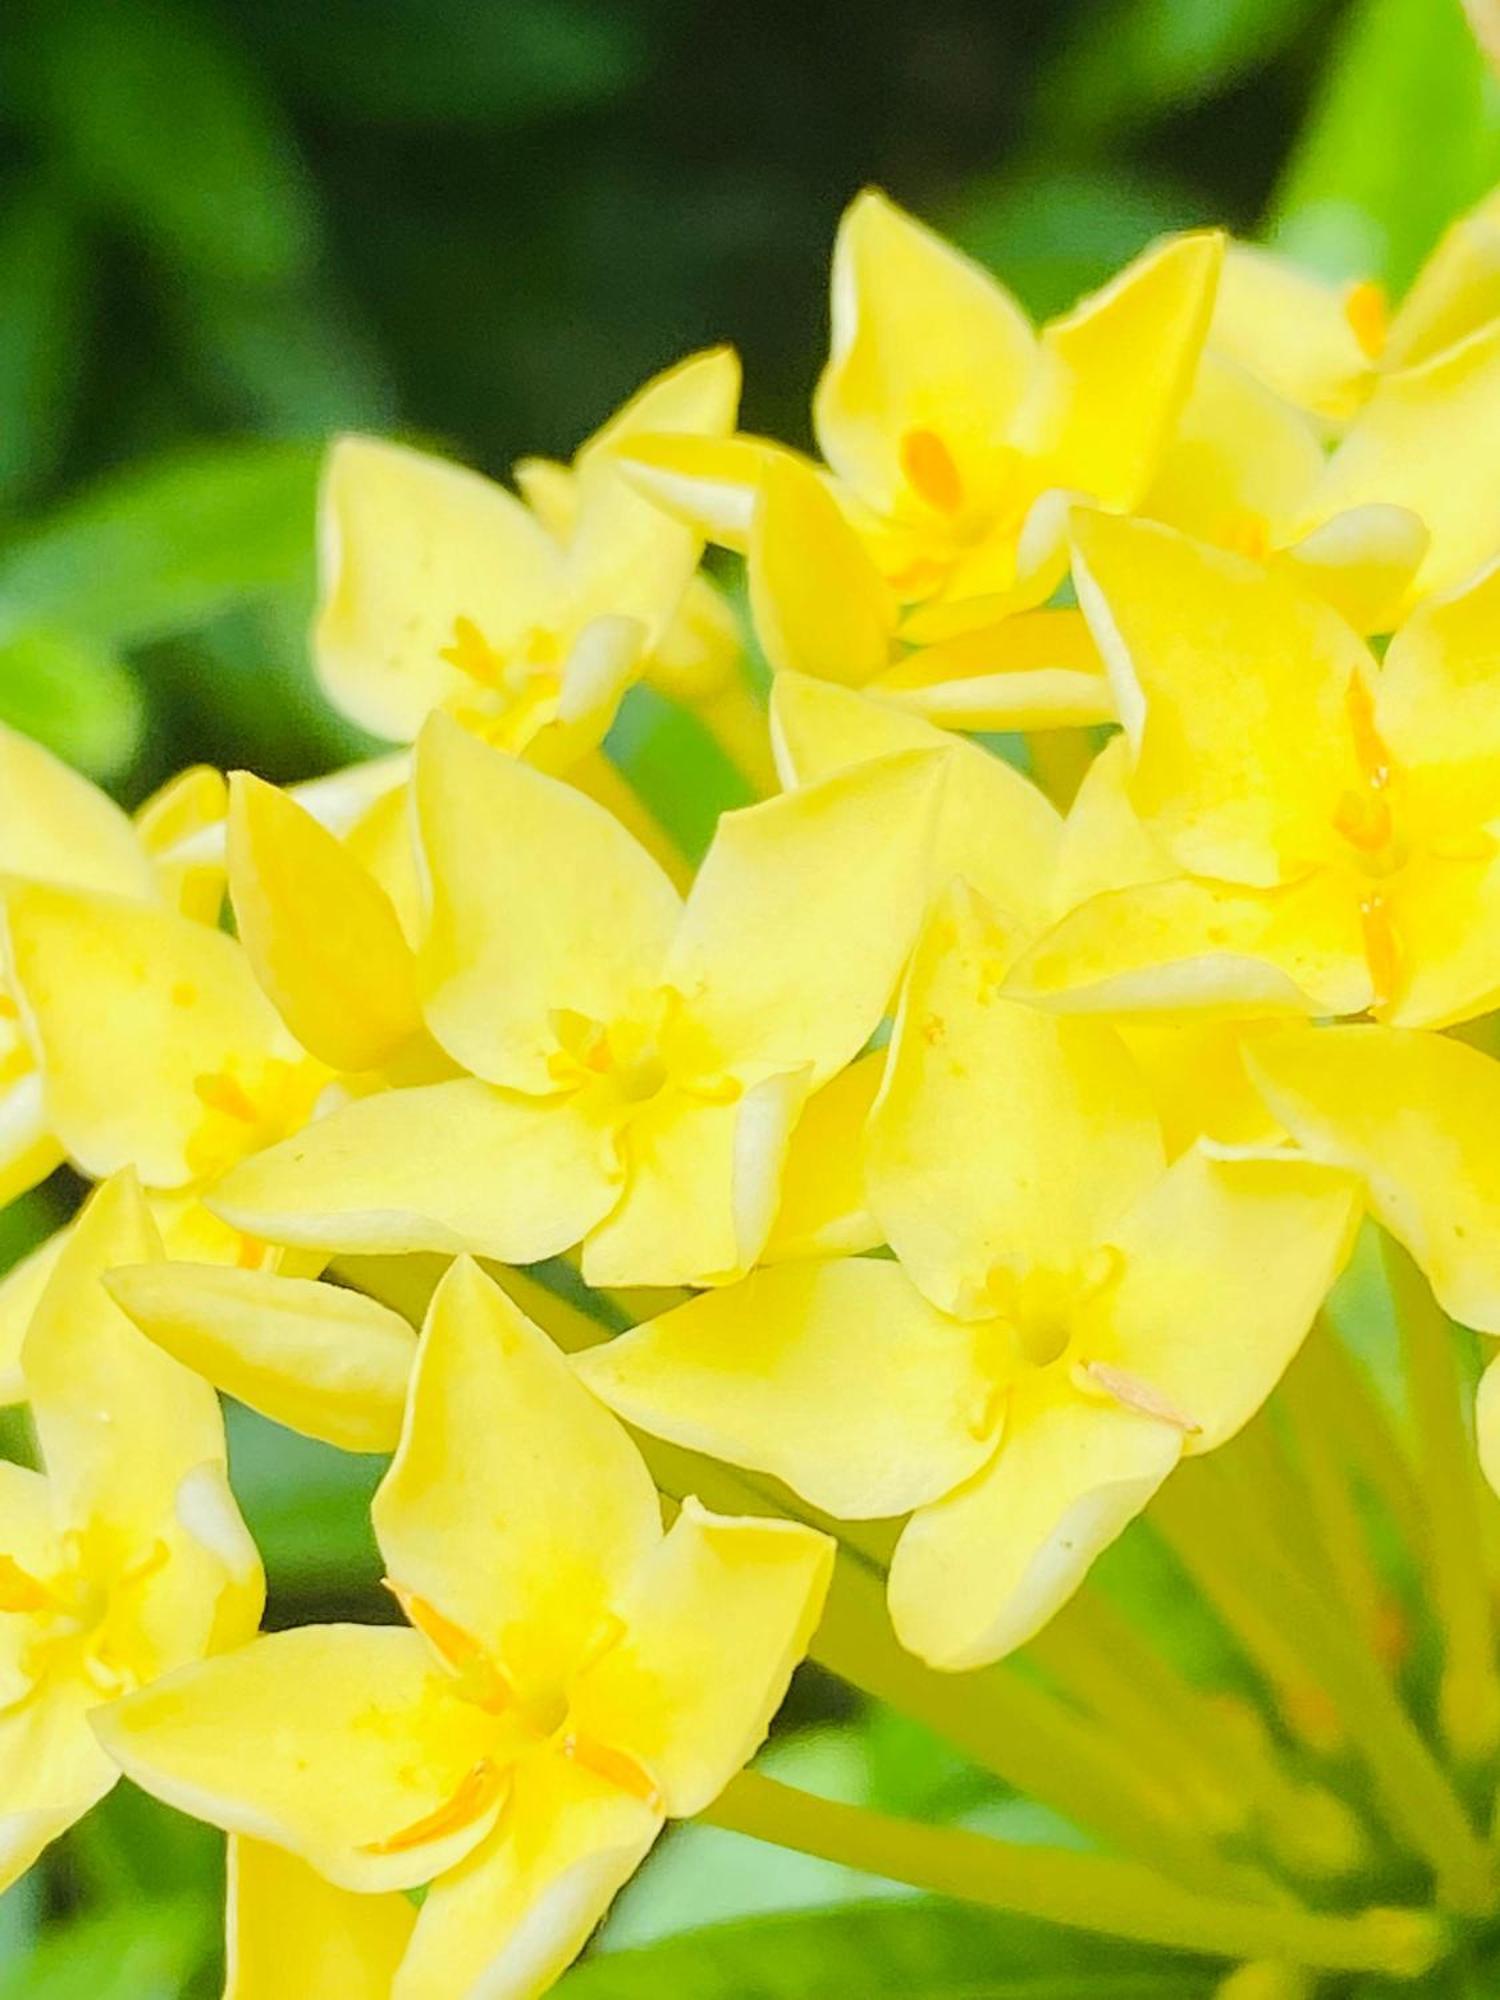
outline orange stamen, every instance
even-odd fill
[[[405,1589],[388,1577],[382,1580],[414,1628],[423,1634],[460,1681],[462,1697],[491,1713],[502,1714],[514,1706],[514,1694],[490,1656],[475,1638],[422,1597]]]
[[[482,1759],[462,1779],[449,1799],[432,1812],[380,1840],[364,1844],[360,1851],[380,1855],[401,1853],[445,1837],[470,1825],[490,1808],[503,1791],[507,1776],[488,1759]]]
[[[1347,322],[1364,354],[1373,361],[1379,358],[1385,346],[1389,322],[1388,303],[1383,286],[1373,281],[1362,281],[1351,286],[1344,298],[1344,311]]]
[[[31,1613],[45,1609],[55,1603],[52,1593],[40,1582],[7,1555],[0,1555],[0,1612]]]
[[[903,473],[910,484],[924,501],[939,512],[951,515],[960,512],[964,502],[963,483],[957,467],[945,443],[937,433],[924,429],[914,429],[903,434],[900,454]]]
[[[562,1743],[563,1754],[580,1767],[639,1800],[653,1811],[660,1811],[663,1802],[659,1787],[643,1766],[628,1754],[587,1738],[570,1735]]]
[[[1377,728],[1373,692],[1366,680],[1356,672],[1351,676],[1346,693],[1345,704],[1357,762],[1362,773],[1372,788],[1382,789],[1389,784],[1391,775],[1390,753]]]
[[[1399,981],[1401,966],[1399,945],[1387,902],[1383,896],[1375,894],[1361,900],[1360,913],[1364,953],[1374,991],[1373,1006],[1386,1006],[1393,998]]]
[[[242,1122],[253,1125],[259,1121],[259,1113],[253,1101],[240,1083],[226,1071],[198,1075],[193,1082],[194,1093],[206,1107]]]

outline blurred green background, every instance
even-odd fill
[[[0,30],[0,717],[30,731],[134,804],[180,764],[200,759],[304,778],[366,747],[317,697],[306,668],[314,480],[323,439],[344,425],[403,432],[500,475],[522,453],[565,454],[644,377],[699,344],[732,340],[746,361],[745,422],[800,442],[824,344],[827,257],[840,208],[862,183],[875,181],[993,265],[1036,312],[1061,309],[1165,228],[1210,220],[1274,238],[1336,275],[1375,274],[1399,290],[1448,218],[1500,177],[1498,101],[1454,0],[880,0],[856,10],[804,0],[735,8],[646,0],[8,0]],[[623,1902],[607,1952],[571,1977],[578,1998],[968,1994],[982,1965],[985,1995],[1202,1994],[1203,1972],[1091,1941],[888,1899],[824,1866],[693,1829],[670,1846]],[[123,1789],[0,1906],[0,2000],[151,2000],[217,1992],[218,1840]],[[315,1448],[235,1412],[235,1479],[269,1563],[275,1620],[374,1613],[376,1568],[362,1508],[380,1467]],[[1059,1831],[890,1716],[849,1716],[831,1687],[812,1685],[779,1755],[795,1781],[908,1811],[972,1816],[1022,1837]],[[1154,1598],[1188,1650],[1213,1645],[1149,1543],[1135,1537],[1112,1564],[1116,1587]],[[0,1261],[60,1213],[69,1191],[55,1185],[0,1219]],[[693,1926],[753,1910],[782,1910],[775,1922],[693,1938]],[[647,770],[661,698],[620,740]]]

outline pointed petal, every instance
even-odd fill
[[[1016,961],[1008,987],[1017,998],[1073,1012],[1186,1014],[1241,1018],[1288,1014],[1328,1015],[1363,1011],[1374,999],[1356,895],[1346,881],[1320,873],[1278,891],[1255,891],[1181,877],[1101,893],[1080,904]]]
[[[228,848],[230,886],[237,930],[261,985],[301,1044],[333,1068],[356,1071],[376,1068],[393,1056],[422,1026],[413,959],[388,896],[345,847],[285,793],[244,771],[231,779]]]
[[[1097,894],[1173,878],[1178,872],[1170,857],[1150,836],[1133,807],[1129,794],[1131,751],[1124,734],[1116,734],[1104,745],[1085,772],[1063,825],[1052,886],[1050,914],[1061,918]]]
[[[1082,1301],[1075,1322],[1072,1368],[1104,1399],[1126,1397],[1137,1383],[1145,1391],[1140,1407],[1170,1410],[1184,1419],[1184,1450],[1190,1454],[1212,1450],[1232,1437],[1259,1409],[1295,1355],[1352,1247],[1360,1215],[1359,1187],[1353,1176],[1295,1158],[1215,1160],[1196,1148],[1184,1154],[1109,1235],[1121,1261],[1111,1281]]]
[[[1045,916],[1061,830],[1059,814],[1044,794],[1010,765],[976,746],[947,736],[928,722],[882,701],[795,674],[778,675],[772,693],[772,731],[787,785],[814,783],[835,772],[902,750],[948,750],[951,759],[937,830],[933,875],[940,882],[961,874],[994,905],[1030,925]]]
[[[1451,225],[1418,273],[1391,322],[1383,358],[1390,368],[1403,368],[1433,357],[1477,329],[1500,318],[1500,206],[1493,189],[1476,207]]]
[[[31,1700],[0,1715],[0,1891],[11,1886],[49,1844],[83,1816],[117,1782],[119,1771],[95,1740],[87,1718],[100,1696],[83,1681],[61,1678]]]
[[[1500,1332],[1500,1160],[1493,1139],[1500,1117],[1500,1064],[1449,1038],[1422,1032],[1360,1025],[1285,1032],[1247,1045],[1246,1062],[1276,1115],[1310,1157],[1362,1176],[1373,1213],[1417,1260],[1449,1315],[1484,1332]]]
[[[1001,997],[1012,942],[977,898],[959,884],[938,904],[912,962],[883,1089],[867,1130],[866,1185],[873,1210],[912,1277],[940,1309],[969,1316],[993,1311],[986,1286],[993,1267],[1067,1269],[1154,1177],[1162,1161],[1162,1140],[1143,1082],[1115,1031],[1097,1022],[1063,1019]]]
[[[837,1547],[831,1538],[793,1521],[721,1517],[688,1496],[667,1535],[639,1571],[619,1607],[624,1636],[578,1677],[569,1721],[582,1738],[628,1756],[654,1778],[668,1816],[686,1818],[703,1810],[759,1749],[822,1612]]]
[[[355,1895],[326,1881],[306,1863],[270,1844],[233,1836],[228,1843],[227,1976],[224,2000],[330,2000],[390,2000],[392,1983],[416,1921],[416,1910],[403,1894]]]
[[[49,1128],[41,1075],[30,1069],[6,1086],[0,1086],[0,1208],[42,1182],[63,1160],[63,1152]],[[0,1064],[6,1058],[5,1037],[6,1022],[0,1017]]]
[[[1145,492],[1192,385],[1212,307],[1225,243],[1219,232],[1202,231],[1171,237],[1145,251],[1103,289],[1042,330],[1036,379],[1019,423],[1018,442],[1049,467],[1049,484],[1088,494],[1105,507],[1134,507]]]
[[[372,1519],[391,1578],[473,1638],[523,1687],[568,1678],[631,1577],[661,1538],[660,1506],[654,1485],[625,1430],[578,1382],[561,1352],[492,1281],[466,1260],[454,1266],[435,1293],[423,1331],[401,1444],[373,1504]]]
[[[1032,332],[1020,308],[991,276],[877,191],[865,190],[848,206],[839,228],[832,262],[832,349],[813,404],[819,445],[831,466],[868,505],[887,513],[901,512],[913,499],[902,445],[912,434],[936,436],[966,486],[984,478],[993,449],[1006,432],[1029,378],[1034,352]]]
[[[882,1242],[882,1231],[868,1210],[863,1177],[863,1132],[883,1079],[886,1052],[877,1049],[857,1060],[809,1098],[793,1130],[782,1170],[779,1206],[761,1257],[766,1260],[861,1253]]]
[[[752,1083],[726,1102],[669,1087],[631,1119],[621,1140],[625,1182],[618,1206],[587,1236],[581,1263],[586,1282],[597,1287],[726,1283],[744,1274],[759,1257],[776,1214],[789,1139],[807,1094],[804,1072],[781,1072]]]
[[[629,1423],[675,1443],[778,1478],[812,1504],[840,1519],[882,1518],[904,1513],[947,1492],[983,1464],[993,1448],[993,1401],[971,1330],[931,1307],[897,1265],[885,1260],[840,1258],[799,1262],[757,1271],[740,1285],[697,1298],[573,1358],[582,1380]]]
[[[225,777],[210,765],[188,767],[163,785],[136,810],[134,822],[140,843],[151,858],[160,893],[168,905],[199,922],[217,925],[225,889],[222,842],[228,795]]]
[[[293,1138],[241,1162],[218,1186],[210,1204],[215,1214],[254,1237],[331,1252],[467,1251],[521,1264],[554,1255],[575,1244],[613,1204],[620,1183],[611,1134],[584,1114],[574,1098],[532,1099],[465,1078],[359,1098],[317,1120]]]
[[[1274,573],[1153,524],[1079,512],[1073,517],[1078,594],[1114,684],[1118,710],[1134,752],[1131,799],[1149,829],[1187,869],[1259,887],[1290,879],[1341,850],[1333,819],[1341,796],[1362,783],[1345,705],[1352,679],[1374,671],[1367,649],[1336,613]]]
[[[458,1996],[483,1996],[483,2000],[537,2000],[567,1968],[604,1915],[612,1899],[645,1857],[662,1826],[660,1813],[564,1757],[545,1756],[521,1766],[503,1823],[463,1866],[443,1875],[425,1899],[411,1944],[392,1991],[392,2000],[458,2000]]]
[[[22,1347],[31,1317],[66,1243],[72,1225],[60,1227],[0,1276],[0,1404],[24,1403],[27,1393],[21,1367]]]
[[[793,793],[723,816],[695,881],[667,964],[666,979],[683,995],[688,1018],[727,1068],[811,1069],[814,1088],[856,1056],[886,1010],[921,917],[948,757],[923,751],[898,753],[839,773]]]
[[[1410,510],[1422,519],[1432,540],[1412,587],[1417,596],[1450,587],[1492,556],[1500,530],[1500,325],[1491,325],[1421,364],[1386,375],[1329,462],[1321,483],[1308,498],[1307,526],[1340,512],[1376,501]]]
[[[1321,476],[1325,453],[1317,428],[1304,413],[1272,390],[1249,368],[1210,348],[1202,355],[1193,388],[1140,507],[1143,514],[1211,542],[1249,554],[1276,541],[1281,523],[1301,516],[1308,495]]]
[[[495,1744],[496,1718],[457,1698],[422,1635],[405,1628],[317,1625],[268,1634],[212,1659],[186,1667],[95,1713],[94,1726],[102,1744],[121,1769],[151,1795],[229,1832],[273,1843],[298,1856],[339,1887],[366,1893],[411,1887],[452,1866],[481,1839],[493,1822],[500,1797],[463,1824],[393,1851],[383,1851],[393,1836],[441,1812],[482,1764]]]
[[[954,1493],[913,1516],[896,1548],[889,1577],[890,1612],[900,1641],[930,1665],[951,1671],[975,1668],[1002,1658],[1040,1631],[1083,1580],[1094,1560],[1145,1506],[1180,1458],[1181,1433],[1166,1422],[1078,1396],[1064,1380],[1041,1375],[1012,1393],[1004,1438],[990,1464]]]
[[[1114,698],[1100,654],[1081,615],[1074,609],[1022,610],[910,652],[877,678],[869,692],[949,729],[998,730],[1083,726],[1115,720]]]
[[[129,1266],[109,1272],[104,1288],[142,1333],[183,1365],[272,1420],[348,1451],[390,1451],[397,1442],[416,1342],[412,1328],[398,1315],[361,1294],[334,1285],[225,1266],[170,1261]]]
[[[103,1288],[103,1274],[117,1266],[161,1258],[161,1242],[133,1177],[122,1173],[98,1189],[73,1227],[33,1314],[22,1350],[22,1366],[34,1422],[60,1518],[82,1530],[92,1521],[108,1522],[147,1546],[174,1507],[178,1486],[189,1471],[204,1461],[225,1461],[225,1441],[217,1399],[209,1385],[153,1345],[129,1321]]]
[[[763,470],[751,524],[748,552],[748,588],[756,632],[771,666],[857,686],[888,665],[895,631],[895,604],[888,587],[838,503],[817,474],[789,457],[769,460]]]
[[[653,434],[634,437],[617,448],[617,461],[624,476],[655,505],[699,529],[713,542],[742,553],[746,550],[755,504],[768,464],[775,458],[795,457],[806,466],[812,464],[771,440],[744,434],[720,439],[680,434]]]
[[[5,894],[6,917],[17,984],[37,1046],[51,1125],[74,1162],[97,1178],[131,1165],[148,1186],[171,1187],[202,1177],[255,1144],[277,1137],[310,1108],[311,1095],[287,1060],[295,1052],[235,940],[164,908],[34,884],[19,884]]]
[[[558,1087],[547,1061],[559,1047],[553,1017],[563,1009],[608,1024],[657,983],[681,905],[662,870],[608,812],[578,791],[482,744],[445,718],[435,718],[418,747],[415,784],[418,821],[432,887],[431,924],[419,961],[428,1027],[457,1062],[492,1081],[543,1092]]]
[[[125,896],[151,897],[154,893],[152,872],[142,843],[127,816],[101,791],[32,739],[0,723],[0,874]]]
[[[1400,807],[1404,823],[1415,822],[1429,837],[1464,836],[1494,819],[1500,787],[1500,562],[1492,562],[1457,591],[1430,599],[1415,611],[1389,643],[1375,687],[1375,725],[1400,771]]]
[[[1473,855],[1417,854],[1382,892],[1394,940],[1395,975],[1384,1003],[1374,1008],[1378,1018],[1400,1027],[1437,1029],[1490,1012],[1500,1004],[1500,852],[1493,840],[1480,838]]]
[[[1387,633],[1398,621],[1430,543],[1427,528],[1419,516],[1407,508],[1372,502],[1333,515],[1273,557],[1274,564],[1303,588],[1317,592],[1359,633]]]
[[[414,739],[429,711],[471,686],[466,676],[441,656],[453,642],[455,619],[468,618],[492,648],[503,652],[533,627],[554,623],[561,605],[561,550],[514,495],[478,474],[435,457],[368,437],[346,436],[335,443],[326,461],[320,504],[321,602],[313,637],[315,663],[324,691],[339,710],[378,735],[403,741]]]
[[[1329,422],[1343,422],[1355,414],[1374,375],[1374,357],[1361,341],[1348,308],[1349,293],[1278,254],[1255,245],[1231,244],[1224,259],[1209,337],[1212,347],[1241,365],[1288,402]]]

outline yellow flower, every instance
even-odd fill
[[[1034,1635],[1075,1589],[1094,1558],[1144,1505],[1183,1455],[1215,1449],[1244,1425],[1277,1383],[1349,1250],[1358,1211],[1353,1177],[1299,1160],[1222,1159],[1194,1146],[1169,1167],[1144,1080],[1107,1024],[1050,1015],[1002,996],[1013,940],[971,892],[957,887],[937,910],[911,965],[884,1087],[869,1124],[865,1191],[900,1262],[851,1258],[786,1264],[689,1303],[575,1359],[583,1379],[633,1424],[772,1474],[838,1518],[911,1517],[891,1562],[890,1607],[899,1637],[932,1665],[961,1670],[998,1658]]]
[[[487,739],[553,771],[565,769],[602,740],[624,691],[669,631],[702,549],[698,535],[654,509],[620,476],[613,459],[620,442],[638,430],[722,433],[733,425],[740,379],[736,357],[722,348],[692,358],[647,385],[580,454],[563,504],[553,487],[530,482],[548,501],[547,518],[482,476],[408,448],[359,437],[343,438],[330,453],[321,501],[322,599],[314,634],[314,656],[322,686],[336,706],[370,730],[398,741],[412,741],[430,711],[442,707]]]
[[[1078,589],[1111,671],[1128,744],[1122,791],[1145,836],[1129,862],[1136,880],[1086,899],[1021,961],[1015,990],[1062,1007],[1119,1010],[1348,1014],[1368,1009],[1396,1025],[1439,1027],[1487,1011],[1500,995],[1500,851],[1489,829],[1500,770],[1500,696],[1491,631],[1500,594],[1500,570],[1491,567],[1459,592],[1427,601],[1396,634],[1381,665],[1334,610],[1281,575],[1148,523],[1090,515],[1075,522]]]
[[[254,1632],[263,1596],[259,1561],[228,1491],[223,1426],[213,1390],[142,1337],[111,1302],[99,1281],[105,1269],[161,1257],[161,1243],[133,1178],[122,1174],[95,1193],[58,1260],[35,1312],[22,1354],[22,1370],[46,1474],[0,1461],[0,1883],[13,1881],[43,1848],[110,1789],[118,1773],[95,1743],[87,1718],[103,1703]]]
[[[391,2000],[393,1982],[416,1921],[416,1909],[404,1894],[359,1895],[332,1885],[304,1863],[284,1851],[254,1839],[232,1836],[228,1843],[225,2000],[349,2000]]]
[[[467,1259],[442,1281],[424,1328],[402,1444],[374,1504],[375,1531],[410,1628],[329,1626],[274,1633],[127,1697],[96,1720],[102,1742],[130,1775],[159,1796],[236,1833],[276,1843],[346,1890],[381,1893],[432,1881],[392,1991],[398,2000],[539,1994],[567,1965],[669,1817],[700,1812],[756,1750],[817,1621],[831,1568],[832,1544],[799,1524],[714,1517],[689,1500],[664,1536],[657,1494],[626,1432],[576,1382],[565,1359]]]
[[[786,1138],[806,1098],[855,1057],[882,1017],[919,921],[927,888],[930,832],[947,758],[918,752],[883,759],[724,819],[685,905],[655,863],[607,812],[575,790],[485,746],[446,718],[435,717],[418,748],[413,794],[432,906],[416,964],[426,1030],[467,1076],[360,1098],[234,1170],[212,1194],[213,1210],[241,1231],[323,1251],[466,1251],[530,1263],[583,1242],[583,1271],[591,1284],[713,1283],[741,1273],[756,1259],[772,1222]]]

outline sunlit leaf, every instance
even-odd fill
[[[113,650],[96,640],[56,629],[28,628],[0,644],[0,719],[42,742],[74,766],[103,781],[116,776],[128,767],[140,744],[146,721],[145,705],[135,675]]]
[[[0,2000],[119,2000],[176,2000],[210,1946],[217,1922],[217,1911],[204,1899],[184,1899],[168,1902],[127,1904],[102,1915],[80,1917],[45,1928],[29,1952],[0,1969]]]

